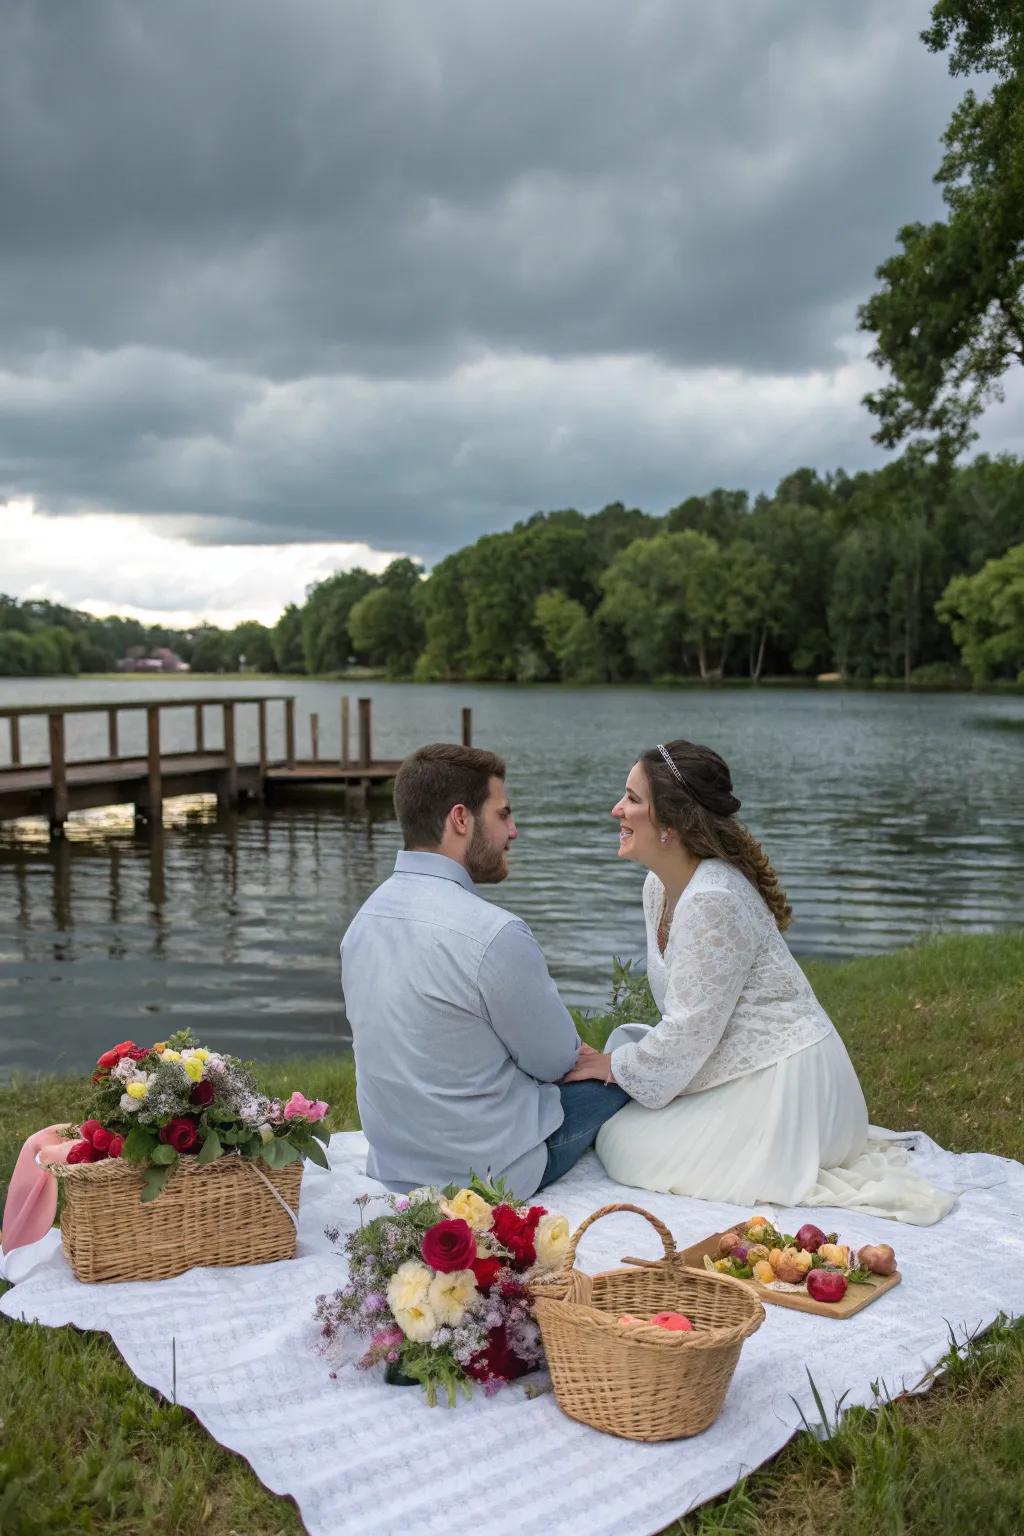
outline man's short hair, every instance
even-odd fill
[[[474,815],[478,814],[488,796],[491,778],[506,779],[506,764],[502,758],[487,750],[448,743],[435,743],[418,748],[403,761],[395,779],[394,804],[407,850],[436,847],[442,840],[446,818],[454,805],[463,804]]]

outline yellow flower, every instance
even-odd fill
[[[181,1062],[181,1054],[174,1050],[165,1047],[162,1056],[162,1061]]]
[[[570,1238],[569,1224],[566,1216],[553,1213],[549,1213],[543,1217],[538,1225],[535,1236],[535,1247],[538,1265],[545,1269],[552,1269],[561,1265],[568,1250]]]
[[[199,1082],[203,1075],[203,1066],[202,1062],[194,1057],[182,1061],[182,1065],[188,1077],[194,1082]]]
[[[192,1050],[191,1055],[195,1058],[203,1062],[204,1062],[210,1057],[210,1052],[205,1048],[198,1047]]]
[[[431,1338],[437,1326],[434,1313],[427,1303],[420,1303],[406,1308],[392,1309],[396,1321],[406,1337],[419,1342],[425,1342]]]
[[[476,1232],[487,1232],[493,1224],[493,1211],[488,1202],[468,1188],[463,1188],[450,1200],[441,1202],[442,1212],[452,1219],[463,1219]]]
[[[433,1276],[433,1272],[418,1260],[408,1260],[402,1264],[388,1282],[387,1293],[387,1301],[392,1311],[397,1315],[399,1310],[406,1310],[425,1302]]]
[[[166,1050],[166,1042],[156,1042],[152,1047],[153,1052],[161,1054]]]
[[[477,1292],[475,1277],[471,1270],[460,1270],[436,1274],[430,1286],[428,1297],[429,1306],[438,1322],[456,1327],[462,1322],[467,1307],[474,1298]]]
[[[145,1098],[147,1091],[147,1084],[140,1082],[132,1082],[127,1085],[125,1091],[127,1095],[133,1099],[140,1100]]]

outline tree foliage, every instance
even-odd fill
[[[938,0],[923,39],[933,52],[947,51],[952,75],[984,75],[987,92],[966,91],[943,137],[945,152],[936,176],[946,207],[945,219],[903,226],[898,237],[901,249],[878,269],[881,287],[860,310],[861,327],[877,336],[873,360],[890,371],[891,379],[865,401],[878,419],[876,439],[890,448],[915,435],[935,443],[945,456],[954,455],[972,436],[972,425],[990,400],[1001,397],[1002,379],[1012,364],[1024,362],[1024,6],[1016,0]]]

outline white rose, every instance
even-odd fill
[[[570,1235],[568,1220],[564,1215],[549,1213],[539,1221],[534,1240],[538,1266],[544,1269],[551,1269],[559,1267],[565,1258],[569,1245]]]
[[[430,1203],[440,1203],[442,1196],[442,1192],[439,1187],[423,1186],[412,1190],[408,1193],[407,1197],[411,1204]]]
[[[425,1302],[433,1277],[433,1272],[418,1260],[408,1260],[402,1264],[389,1280],[387,1288],[387,1299],[389,1307],[396,1316],[400,1310],[407,1310]]]
[[[433,1335],[437,1325],[435,1316],[430,1306],[425,1302],[405,1308],[391,1308],[398,1325],[407,1338],[417,1342],[427,1342]]]
[[[436,1274],[431,1283],[428,1295],[429,1306],[440,1323],[456,1327],[462,1322],[467,1308],[477,1294],[476,1280],[472,1270],[459,1270],[451,1272]]]
[[[134,1113],[139,1110],[142,1101],[134,1098],[126,1094],[122,1094],[119,1103],[122,1111],[128,1113]]]

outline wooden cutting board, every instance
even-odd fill
[[[776,1290],[762,1285],[753,1279],[739,1281],[748,1287],[761,1302],[835,1319],[844,1319],[854,1315],[900,1283],[902,1278],[898,1270],[888,1277],[873,1277],[872,1283],[861,1285],[849,1285],[841,1301],[834,1303],[819,1302],[803,1291]],[[723,1234],[719,1231],[679,1252],[679,1257],[685,1266],[703,1270],[705,1254],[714,1259],[718,1257],[718,1243]]]

